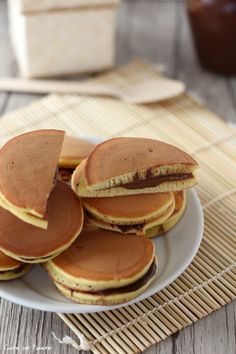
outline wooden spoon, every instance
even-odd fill
[[[125,88],[119,88],[111,84],[106,84],[72,81],[41,80],[31,80],[15,78],[0,79],[0,91],[20,92],[31,93],[39,93],[44,94],[53,92],[56,93],[74,93],[86,95],[94,95],[116,97],[125,102],[135,104],[156,102],[172,98],[183,93],[185,90],[185,86],[183,82],[163,78],[159,79],[148,79],[132,84]]]

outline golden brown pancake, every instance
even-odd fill
[[[39,130],[23,134],[12,139],[6,143],[0,151],[0,205],[9,210],[20,218],[22,214],[22,218],[27,221],[24,214],[30,214],[39,218],[44,218],[47,209],[48,199],[55,184],[57,166],[64,137],[64,132],[55,130]]]
[[[161,192],[168,192],[190,187],[196,184],[195,171],[198,166],[197,162],[189,155],[183,151],[173,146],[157,140],[141,138],[114,138],[97,145],[88,157],[84,168],[84,172],[80,179],[77,191],[80,196],[95,197],[102,197],[122,195],[130,195]]]
[[[80,200],[66,183],[58,181],[50,197],[47,214],[48,220],[48,229],[44,230],[28,224],[17,218],[7,210],[0,208],[0,249],[6,254],[16,259],[29,263],[35,263],[44,262],[67,249],[80,233],[83,225],[83,212]]]
[[[61,255],[46,263],[45,266],[50,276],[55,284],[64,295],[77,302],[95,304],[112,304],[127,301],[143,292],[155,276],[157,268],[155,258],[155,251],[154,244],[148,239],[141,236],[131,235],[125,236],[115,232],[101,230],[84,231],[70,248]]]
[[[62,168],[66,168],[73,169],[77,167],[81,162],[81,161],[85,159],[93,149],[95,145],[85,140],[66,135],[65,136],[59,162],[59,167]]]
[[[118,224],[105,222],[102,220],[97,218],[90,214],[87,216],[90,223],[94,225],[99,228],[116,231],[124,234],[128,234],[145,235],[147,231],[148,230],[158,225],[160,225],[167,220],[170,215],[172,214],[175,207],[175,203],[173,202],[167,209],[164,213],[148,221],[142,223],[132,224]]]
[[[165,213],[170,206],[174,203],[174,197],[173,193],[157,193],[155,194],[134,195],[126,196],[122,196],[102,198],[83,198],[82,202],[85,209],[87,211],[91,214],[98,219],[114,224],[127,225],[131,224],[144,223],[155,219]]]
[[[185,211],[187,203],[187,198],[186,191],[177,191],[179,192],[174,192],[175,200],[175,208],[173,212],[169,218],[162,224],[156,225],[148,229],[146,229],[145,236],[149,237],[153,237],[158,236],[164,234],[173,228],[179,221],[183,215]]]
[[[27,273],[31,268],[31,265],[20,262],[6,255],[2,252],[0,250],[0,280],[6,280],[15,279],[20,277]]]

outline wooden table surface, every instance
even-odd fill
[[[189,90],[202,99],[212,109],[228,121],[236,122],[236,79],[229,79],[208,73],[199,66],[192,45],[191,37],[185,11],[185,1],[156,0],[130,1],[122,1],[118,15],[117,28],[117,53],[116,60],[117,64],[123,64],[129,62],[133,57],[145,58],[151,62],[165,64],[167,76],[180,79],[185,82]],[[58,344],[53,338],[51,331],[55,332],[61,339],[65,334],[77,339],[56,314],[46,313],[25,308],[1,299],[0,306],[0,353],[63,353],[76,354],[76,350],[65,345]],[[162,353],[169,354],[222,354],[236,354],[236,302],[228,305],[195,324],[183,330],[161,343],[147,350],[146,354]],[[17,68],[9,41],[7,26],[7,10],[5,0],[0,0],[0,77],[17,75]],[[0,115],[24,106],[39,97],[35,95],[0,93]],[[49,347],[45,350],[36,350],[36,347]],[[27,345],[31,348],[27,351],[23,348]]]

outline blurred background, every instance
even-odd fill
[[[68,18],[70,12],[77,11],[73,6],[79,1],[81,13],[94,11],[98,22],[105,23],[107,19],[99,18],[99,12],[96,8],[101,2],[103,7],[112,9],[112,17],[114,14],[114,29],[115,65],[123,65],[136,58],[144,59],[164,69],[166,75],[172,78],[177,78],[185,82],[189,91],[199,98],[220,115],[229,121],[236,121],[236,80],[233,75],[235,71],[226,76],[208,71],[200,65],[196,54],[189,21],[187,7],[192,11],[191,17],[195,30],[195,40],[197,35],[201,45],[205,37],[205,45],[210,46],[214,40],[208,34],[208,25],[217,27],[218,35],[222,34],[222,27],[224,32],[220,40],[222,47],[216,48],[221,54],[227,51],[222,44],[226,42],[227,37],[232,49],[231,58],[236,53],[236,7],[235,0],[195,0],[191,1],[177,0],[122,0],[118,6],[112,1],[93,0],[87,2],[87,9],[82,0],[56,1],[50,0],[41,2],[29,0],[11,0],[14,8],[20,3],[25,7],[25,16],[36,18],[40,11],[50,16],[51,26],[53,27],[54,16],[57,11],[64,12],[64,16]],[[10,40],[7,4],[6,0],[0,0],[0,77],[19,76],[18,68]],[[34,99],[34,95],[18,95],[0,93],[0,113],[23,106]],[[29,40],[33,41],[44,26],[44,22],[40,20],[36,24],[29,22],[24,34],[16,29],[14,35],[14,40],[22,50],[24,40],[21,36],[32,36]],[[52,3],[52,8],[44,10],[30,8],[31,4]],[[110,17],[105,31],[113,31],[113,18]],[[61,61],[67,55],[62,46],[61,54],[56,57]],[[90,34],[96,43],[99,37],[94,28],[94,34]],[[98,63],[102,51],[92,55]],[[48,44],[44,33],[42,41],[46,45],[54,46],[52,42]],[[210,55],[216,58],[219,54],[210,48]],[[228,67],[227,57],[223,57],[223,61],[226,68]],[[71,9],[65,9],[65,3],[71,3]],[[27,55],[32,56],[33,51],[25,49]],[[73,46],[78,46],[81,44],[72,40]],[[196,4],[201,6],[194,15]],[[229,17],[231,21],[231,28],[227,25]],[[62,6],[59,10],[55,9],[61,2]],[[210,14],[212,10],[212,17],[206,17],[206,13]],[[66,34],[67,30],[66,24],[63,29]],[[203,28],[203,33],[199,33],[199,28]],[[109,37],[110,45],[113,38]],[[86,32],[83,37],[86,42]],[[205,10],[206,4],[209,7]]]

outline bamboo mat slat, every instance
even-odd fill
[[[79,338],[82,332],[93,353],[119,353],[130,354],[142,351],[166,338],[172,334],[208,315],[236,298],[236,221],[235,216],[236,194],[236,131],[226,125],[220,118],[186,94],[168,101],[144,106],[127,105],[109,98],[85,97],[72,94],[68,95],[52,95],[42,99],[19,111],[8,114],[0,120],[0,140],[1,144],[13,136],[23,132],[44,128],[64,129],[67,133],[85,136],[137,136],[155,138],[174,144],[195,156],[200,163],[198,193],[203,206],[205,217],[205,227],[203,240],[200,248],[192,263],[178,279],[157,294],[139,303],[116,310],[92,314],[58,314]],[[121,88],[129,86],[133,82],[141,82],[149,77],[161,77],[152,67],[140,62],[135,62],[125,68],[121,68],[92,79],[102,83],[110,81]]]

